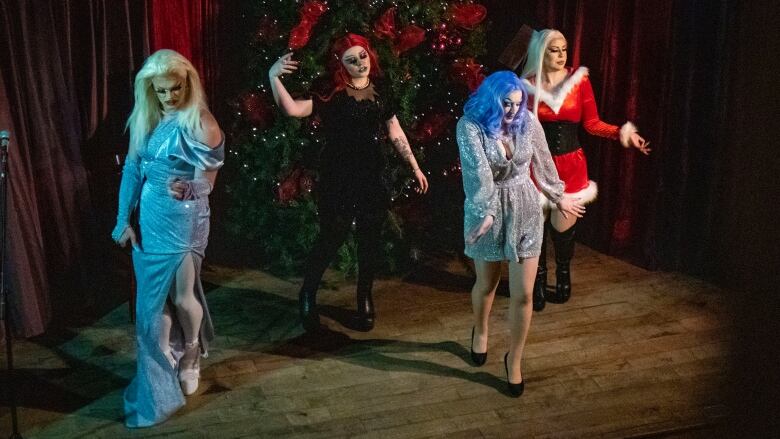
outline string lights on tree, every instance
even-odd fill
[[[486,9],[476,1],[384,0],[261,0],[247,3],[244,19],[251,22],[246,65],[252,81],[235,100],[235,118],[231,132],[234,140],[226,166],[233,174],[227,186],[231,199],[228,229],[243,241],[258,241],[258,256],[269,269],[287,273],[299,270],[316,235],[316,205],[318,157],[321,147],[318,121],[280,117],[269,88],[267,70],[278,57],[290,50],[300,63],[298,71],[285,79],[285,85],[296,96],[303,96],[321,76],[326,75],[325,56],[331,41],[347,32],[357,33],[370,38],[379,55],[379,62],[398,104],[397,117],[409,135],[416,156],[427,173],[442,178],[458,178],[457,148],[454,137],[455,126],[462,104],[484,75],[483,67],[474,60],[485,51]],[[407,226],[418,226],[425,215],[420,198],[413,190],[413,179],[407,166],[391,152],[392,148],[388,143],[389,171],[388,180],[394,182],[392,197],[396,202],[384,238],[389,267],[398,266],[410,253],[404,251]],[[349,272],[356,265],[355,244],[350,243],[340,252],[338,266]]]

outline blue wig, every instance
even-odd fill
[[[522,97],[520,109],[508,127],[508,132],[513,135],[526,133],[525,115],[527,108],[528,94],[519,77],[511,71],[504,70],[495,72],[488,76],[471,96],[464,106],[464,114],[480,124],[490,137],[497,137],[502,127],[502,120],[504,116],[503,101],[511,92],[521,91]]]

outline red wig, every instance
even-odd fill
[[[341,90],[345,89],[351,78],[351,77],[341,61],[343,55],[350,47],[359,46],[365,49],[368,54],[370,61],[370,66],[369,79],[374,80],[382,74],[378,61],[378,57],[372,48],[367,38],[353,33],[349,33],[344,36],[334,41],[331,47],[327,64],[334,87],[334,93]]]

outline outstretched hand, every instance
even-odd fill
[[[637,133],[635,132],[630,135],[630,141],[632,146],[636,148],[645,155],[649,155],[651,151],[649,147],[650,142],[648,142]]]
[[[298,69],[299,61],[292,60],[293,53],[291,52],[286,54],[281,57],[273,64],[269,70],[269,77],[272,78],[279,77],[286,74],[290,74]]]

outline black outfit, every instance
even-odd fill
[[[306,329],[315,329],[319,322],[316,310],[316,293],[324,271],[332,261],[354,222],[358,247],[358,326],[366,330],[373,328],[374,314],[371,291],[380,256],[380,235],[390,202],[390,189],[385,176],[387,164],[384,148],[386,122],[396,114],[388,90],[372,85],[362,90],[345,89],[337,92],[328,99],[312,94],[313,115],[320,119],[324,145],[320,162],[320,179],[317,190],[320,226],[320,233],[309,257],[300,296],[301,318]]]

